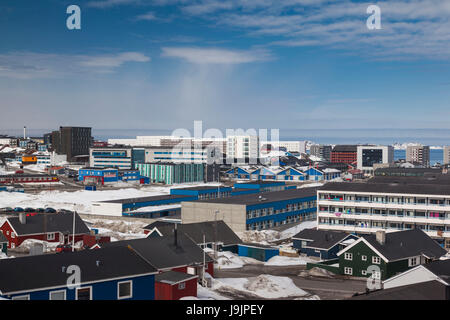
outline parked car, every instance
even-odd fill
[[[0,213],[8,213],[14,211],[14,209],[10,207],[6,207],[4,208],[0,208]]]
[[[43,208],[37,208],[36,211],[38,213],[45,213],[45,209]]]
[[[63,244],[65,245],[58,245],[56,248],[56,252],[72,252],[72,246],[68,244]]]
[[[28,213],[35,212],[37,211],[33,208],[29,207],[28,207],[24,209],[24,212]]]
[[[54,209],[50,207],[46,208],[44,212],[47,213],[54,213],[58,212]]]
[[[15,207],[13,211],[16,212],[24,212],[24,209],[20,207],[16,207],[16,209]]]
[[[31,213],[27,213],[26,216],[29,217],[30,216],[34,216],[38,214],[39,213],[33,212]]]

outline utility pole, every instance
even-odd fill
[[[75,214],[76,216],[75,205],[77,204],[74,204],[73,219],[73,225],[72,242],[72,252],[74,252],[75,238]]]
[[[214,259],[217,260],[217,237],[217,213],[219,213],[219,211],[215,211],[215,217],[214,230]]]
[[[203,234],[203,264],[202,281],[202,286],[205,286],[205,281],[206,263],[206,253],[205,251],[206,247],[206,243],[205,234]]]

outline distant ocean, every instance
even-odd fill
[[[409,143],[419,143],[432,146],[439,146],[450,145],[450,129],[280,129],[280,140],[306,140],[321,144],[372,144],[389,145]],[[102,140],[106,140],[110,138],[134,138],[139,135],[170,135],[173,130],[141,129],[93,129],[93,135],[95,139]],[[437,162],[443,162],[443,153],[442,149],[431,149],[430,154],[431,165]],[[27,130],[29,136],[41,136],[45,133],[52,131],[52,129],[35,129],[31,128]],[[0,134],[7,134],[17,136],[23,136],[23,129],[14,129],[4,130],[0,129]],[[395,149],[394,160],[406,158],[405,154],[405,150]]]

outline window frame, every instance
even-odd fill
[[[353,254],[351,253],[345,252],[344,255],[344,259],[348,261],[353,261]]]
[[[119,300],[132,298],[133,296],[133,281],[131,280],[127,280],[125,281],[121,281],[117,283],[117,299]],[[130,285],[129,289],[130,287],[129,295],[125,296],[120,296],[120,285],[123,284],[128,284]]]
[[[63,292],[64,294],[64,299],[61,300],[67,300],[67,293],[65,289],[60,289],[62,290],[58,290],[50,291],[49,294],[49,300],[56,301],[58,300],[56,299],[52,299],[52,293],[58,293]]]
[[[372,256],[372,262],[373,264],[377,264],[380,265],[381,263],[381,257],[376,256]]]

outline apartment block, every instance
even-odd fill
[[[406,181],[370,183],[329,183],[318,189],[318,211],[317,215],[318,229],[343,231],[360,234],[371,234],[382,229],[388,232],[413,229],[420,229],[450,249],[450,179],[442,178],[422,184],[422,179],[411,177]]]
[[[430,147],[428,146],[418,145],[415,145],[411,146],[407,146],[406,153],[406,161],[412,163],[418,163],[425,167],[429,167],[430,165]]]

